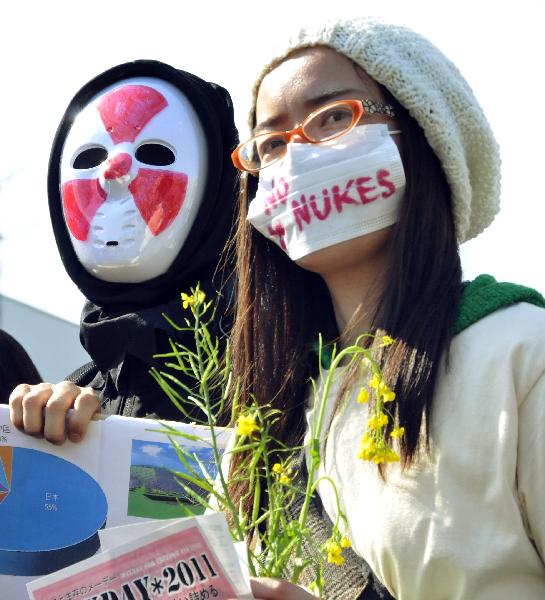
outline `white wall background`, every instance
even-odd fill
[[[114,64],[138,58],[156,58],[226,86],[232,93],[240,132],[244,135],[250,84],[278,34],[288,25],[334,15],[375,15],[409,25],[430,38],[457,64],[476,92],[498,138],[503,156],[502,212],[490,229],[461,249],[466,277],[483,272],[545,290],[543,236],[545,196],[542,180],[545,131],[543,112],[543,78],[545,7],[543,0],[521,0],[514,2],[466,0],[449,1],[391,0],[386,3],[358,1],[277,0],[273,2],[239,1],[190,2],[181,0],[71,2],[53,0],[41,3],[24,0],[3,5],[0,44],[1,65],[0,124],[0,293],[76,324],[84,299],[65,274],[57,254],[48,218],[45,179],[49,148],[59,120],[71,96],[92,77]]]
[[[79,342],[79,326],[12,299],[0,296],[0,326],[19,341],[27,351],[45,381],[56,382],[63,380],[73,371],[91,360]]]

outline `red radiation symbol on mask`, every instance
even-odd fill
[[[139,169],[135,178],[128,186],[140,213],[153,235],[157,236],[171,224],[179,212],[184,202],[187,189],[188,179],[186,174],[173,171],[157,169]],[[106,95],[99,103],[98,110],[105,128],[114,143],[133,142],[150,120],[168,105],[163,95],[151,87],[140,85],[127,85]],[[76,179],[63,183],[62,188],[62,199],[67,226],[76,239],[83,241],[87,239],[91,222],[97,211],[106,199],[106,193],[102,188],[98,179]],[[131,161],[125,159],[125,167],[121,164],[116,166],[115,177],[128,173]]]

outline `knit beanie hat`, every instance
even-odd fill
[[[457,239],[460,244],[478,235],[491,223],[499,208],[500,182],[500,164],[499,149],[489,124],[471,89],[454,64],[426,39],[408,28],[385,23],[376,19],[358,18],[331,21],[302,29],[277,48],[272,59],[264,68],[254,84],[250,117],[250,127],[254,126],[256,100],[259,87],[264,77],[290,54],[298,49],[315,46],[326,46],[334,49],[359,65],[375,80],[386,88],[420,125],[428,142],[440,161],[451,190]]]

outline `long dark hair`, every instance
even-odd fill
[[[383,293],[372,321],[372,332],[385,331],[398,341],[383,353],[382,364],[386,380],[397,393],[396,410],[405,429],[401,450],[402,463],[406,466],[415,460],[418,450],[429,445],[433,394],[437,377],[451,340],[461,288],[461,269],[452,211],[450,190],[439,161],[426,140],[422,129],[401,105],[384,90],[388,102],[393,103],[403,138],[403,161],[407,183],[401,214],[392,239],[391,256]],[[337,334],[329,292],[320,276],[300,268],[280,249],[246,222],[248,199],[255,195],[256,178],[242,174],[236,237],[238,280],[237,309],[232,336],[232,350],[234,373],[241,381],[242,403],[249,402],[251,393],[259,404],[271,403],[283,412],[272,433],[284,443],[294,445],[301,442],[304,426],[304,407],[308,381],[317,371],[317,357],[313,351],[320,331],[327,337]],[[247,491],[245,483],[232,484],[236,498],[245,498]]]

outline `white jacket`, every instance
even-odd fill
[[[388,466],[386,483],[379,478],[376,465],[359,460],[356,455],[367,418],[366,406],[356,403],[357,389],[334,419],[328,436],[326,459],[319,472],[332,477],[340,492],[342,508],[349,520],[349,534],[355,551],[364,558],[394,596],[401,600],[544,600],[545,595],[545,311],[525,302],[494,312],[457,335],[451,343],[449,369],[442,368],[436,391],[431,429],[432,451],[403,473],[398,463]],[[335,523],[337,511],[330,485],[323,481],[318,489],[328,515]],[[308,409],[307,420],[313,415]]]

